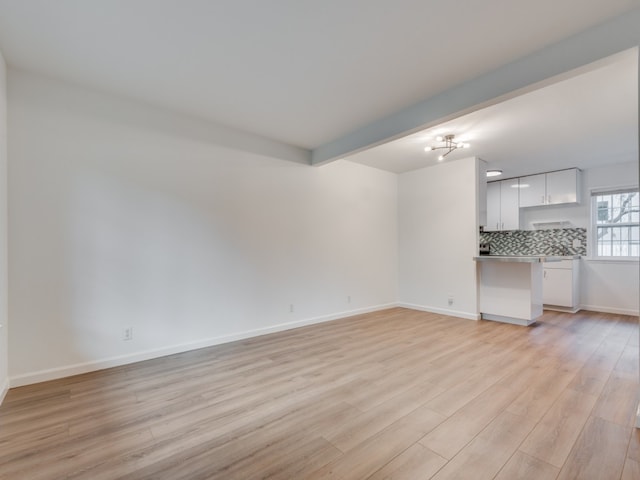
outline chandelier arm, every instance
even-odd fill
[[[443,150],[441,149],[448,150],[440,156],[440,160],[444,159],[448,154],[455,150],[459,148],[465,148],[465,144],[458,142],[454,141],[455,136],[453,134],[442,136],[442,142],[444,142],[444,145],[436,146],[430,146],[428,151]]]
[[[446,145],[444,146],[433,146],[432,145],[431,150],[445,149],[454,150],[461,147],[458,147],[454,145]]]

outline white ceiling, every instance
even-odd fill
[[[441,0],[103,0],[0,0],[0,47],[10,67],[27,70],[192,115],[308,149],[319,147],[356,129],[597,24],[638,7],[640,0],[589,1],[579,0],[538,0],[534,2],[495,0],[456,2]]]
[[[437,164],[439,152],[424,152],[426,145],[443,145],[435,141],[437,135],[455,134],[457,140],[469,142],[471,148],[454,150],[443,161],[450,161],[475,155],[488,162],[489,168],[502,169],[504,178],[572,167],[587,168],[638,160],[638,53],[635,48],[599,63],[587,72],[491,106],[434,127],[345,158],[352,161],[398,173]]]

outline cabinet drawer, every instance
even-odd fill
[[[573,267],[573,261],[574,260],[571,259],[567,260],[563,260],[556,262],[545,262],[543,266],[544,269],[572,269]]]

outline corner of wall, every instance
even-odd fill
[[[479,161],[475,156],[453,162],[445,163],[405,173],[400,176],[399,189],[399,218],[398,222],[399,240],[399,300],[402,305],[412,308],[465,318],[477,319],[477,276],[474,258],[478,251],[479,187]]]
[[[9,388],[9,380],[7,377],[4,381],[4,382],[0,388],[0,406],[3,402],[5,397],[8,392]]]
[[[8,274],[7,261],[7,207],[8,201],[7,190],[7,68],[1,50],[0,53],[0,405],[9,387],[8,368],[8,293],[7,278]]]

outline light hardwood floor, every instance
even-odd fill
[[[472,321],[397,308],[50,382],[10,390],[0,410],[0,479],[259,479],[493,479],[629,480],[640,478],[640,432],[633,428],[638,397],[638,318],[585,312],[573,315],[548,312],[532,327]]]

